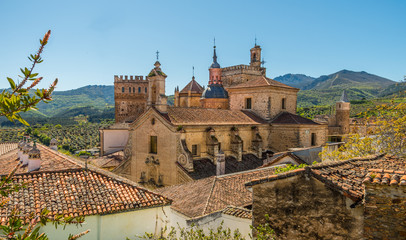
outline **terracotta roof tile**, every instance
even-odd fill
[[[300,90],[298,89],[279,82],[275,80],[268,78],[267,78],[263,76],[260,76],[256,78],[239,84],[228,88],[227,89],[245,88],[254,87],[263,87],[270,86],[287,88],[291,89]]]
[[[288,156],[295,160],[298,164],[307,164],[307,162],[306,162],[294,154],[295,153],[289,152],[281,152],[279,153],[275,153],[274,156],[271,157],[268,162],[262,165],[261,168],[266,167],[272,166],[273,165],[283,158]]]
[[[0,210],[2,215],[7,215],[14,206],[20,206],[21,214],[27,215],[33,212],[40,212],[43,208],[47,208],[51,212],[51,216],[62,214],[66,216],[83,216],[95,214],[102,214],[139,209],[157,206],[168,205],[170,202],[167,198],[134,185],[129,184],[91,170],[78,169],[70,170],[18,174],[14,176],[14,183],[27,182],[27,187],[9,195],[10,201]],[[4,216],[1,221],[5,220]]]
[[[280,112],[272,121],[271,119],[271,124],[305,124],[320,125],[310,119],[305,118],[298,115],[293,114],[288,112]]]
[[[225,214],[240,218],[248,219],[252,219],[252,212],[251,210],[239,207],[231,206],[229,206],[222,210],[223,215],[224,214]]]
[[[224,209],[230,205],[241,207],[253,204],[252,203],[252,193],[245,187],[245,183],[255,179],[262,178],[273,173],[274,169],[273,167],[269,168],[265,168],[232,174],[212,177],[207,178],[179,185],[172,186],[156,190],[160,194],[164,195],[173,200],[172,204],[172,208],[188,217],[192,218],[201,216]]]
[[[389,185],[393,185],[406,186],[406,171],[398,171],[383,169],[369,169],[369,173],[368,173],[362,183],[370,184]]]
[[[188,91],[191,91],[191,93],[203,93],[203,88],[196,80],[195,82],[194,76],[193,79],[179,92],[182,93],[188,93]]]
[[[246,114],[245,112],[238,110],[215,109],[197,108],[191,108],[169,107],[168,110],[167,117],[172,124],[179,125],[232,125],[261,124],[263,121],[259,122],[260,117],[256,116],[252,113]]]

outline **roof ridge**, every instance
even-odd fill
[[[342,161],[338,160],[325,162],[322,162],[315,165],[307,166],[311,169],[319,169],[327,167],[337,166],[358,161],[363,161],[376,160],[381,157],[385,155],[383,154],[379,154],[381,155],[376,155],[368,156],[360,158],[354,158]]]
[[[217,180],[217,176],[215,176],[213,182],[213,184],[211,188],[210,193],[207,200],[204,208],[202,213],[203,215],[205,214],[208,207],[209,202],[213,193],[216,181]]]

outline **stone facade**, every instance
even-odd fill
[[[365,212],[364,235],[365,239],[406,239],[406,185],[394,185],[365,183]]]
[[[141,115],[145,111],[147,106],[148,88],[148,80],[142,76],[114,76],[114,86],[115,108],[115,119],[116,123],[124,122],[128,121],[130,122],[134,120]]]
[[[328,188],[314,178],[310,178],[303,174],[275,181],[253,186],[253,210],[254,226],[268,222],[265,218],[264,214],[268,214],[270,227],[275,231],[278,239],[362,239],[362,208],[357,208],[353,209],[349,206],[354,203],[338,192]]]

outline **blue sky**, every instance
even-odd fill
[[[36,70],[45,78],[41,86],[45,88],[54,78],[59,77],[58,90],[72,89],[87,85],[113,85],[113,75],[147,75],[155,62],[155,52],[159,50],[162,70],[168,75],[166,93],[171,95],[178,84],[181,88],[191,80],[194,65],[196,80],[204,86],[208,80],[208,68],[212,60],[213,37],[216,37],[218,60],[222,67],[249,63],[249,50],[254,44],[254,36],[262,47],[267,69],[267,75],[272,78],[288,73],[300,73],[315,77],[344,69],[367,72],[398,81],[406,74],[406,1],[349,0],[331,1],[322,0],[246,1],[134,1],[82,1],[10,1],[0,0],[0,55],[0,88],[9,87],[5,76],[16,77],[19,73],[19,68],[30,65],[26,56],[38,49],[38,41],[49,28],[53,31],[43,56],[45,60]]]

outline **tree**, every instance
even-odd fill
[[[42,79],[42,77],[37,77],[39,73],[33,73],[34,67],[43,61],[41,57],[42,52],[49,39],[51,31],[48,31],[40,42],[40,47],[37,53],[28,57],[32,64],[31,68],[20,69],[23,74],[22,81],[17,84],[12,78],[7,78],[11,87],[10,91],[4,90],[0,95],[0,116],[5,116],[11,121],[17,120],[26,125],[30,125],[18,113],[36,109],[37,104],[41,102],[48,102],[52,100],[51,95],[57,83],[57,78],[48,89],[33,89]],[[84,222],[84,217],[78,217],[75,218],[58,215],[50,217],[50,213],[47,209],[43,209],[39,214],[32,213],[28,215],[22,215],[18,205],[12,209],[8,209],[7,214],[1,217],[6,219],[6,222],[0,222],[0,239],[25,240],[45,240],[49,238],[43,233],[39,233],[41,225],[48,223],[52,223],[56,228],[58,225],[75,224],[80,224]],[[0,208],[4,208],[9,199],[10,195],[18,191],[22,188],[27,186],[27,183],[23,183],[15,182],[13,177],[20,165],[17,165],[10,174],[1,178],[0,183]],[[69,236],[69,240],[77,239],[90,231],[88,230],[79,234]],[[34,91],[34,95],[30,95],[29,90]],[[30,81],[33,83],[26,85]]]
[[[47,103],[52,100],[51,95],[54,90],[57,83],[58,79],[53,82],[48,89],[33,89],[43,78],[38,76],[38,73],[34,73],[33,71],[36,65],[43,62],[41,55],[45,46],[48,42],[51,33],[50,29],[44,36],[42,40],[40,38],[40,47],[36,54],[31,54],[28,58],[32,63],[31,68],[20,68],[23,75],[19,76],[22,80],[17,83],[11,78],[7,77],[11,90],[3,90],[0,95],[0,116],[4,116],[13,122],[16,120],[26,125],[30,125],[20,116],[20,112],[25,112],[36,108],[36,105],[41,102]],[[30,95],[30,91],[34,93]]]
[[[328,152],[325,150],[321,152],[321,158],[324,160],[345,160],[357,157],[363,157],[368,155],[379,154],[406,155],[406,103],[402,102],[398,103],[394,98],[389,104],[385,104],[371,109],[362,114],[366,124],[374,126],[367,136],[362,136],[359,134],[350,135],[345,140],[346,143],[337,150],[332,152]]]

